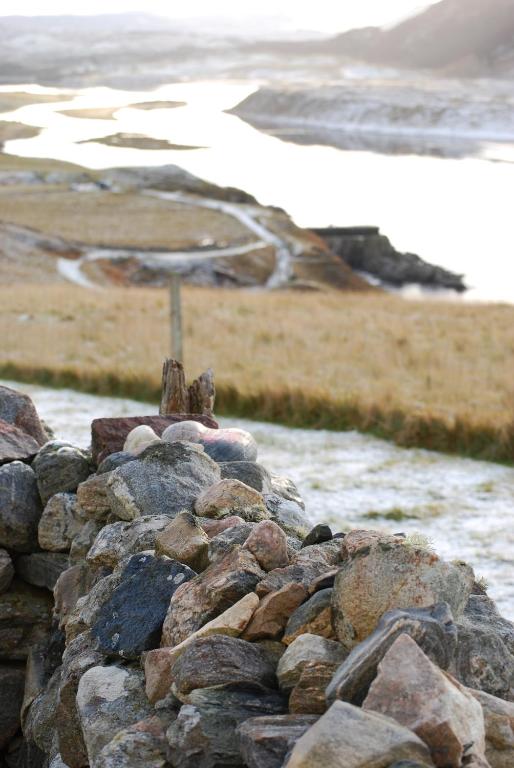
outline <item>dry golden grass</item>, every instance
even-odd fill
[[[185,367],[192,376],[211,365],[215,370],[221,411],[279,421],[293,425],[364,429],[408,445],[418,445],[504,461],[514,461],[514,306],[432,302],[408,302],[391,296],[342,293],[253,292],[184,288]],[[47,287],[43,292],[36,286],[21,286],[15,291],[0,288],[0,329],[3,375],[21,376],[103,392],[157,398],[161,365],[169,347],[167,291],[146,289],[120,289],[89,291],[67,285]]]
[[[0,187],[0,217],[2,221],[28,227],[69,240],[97,246],[140,248],[157,248],[173,250],[195,246],[205,238],[219,242],[248,242],[252,235],[233,218],[221,212],[198,209],[172,202],[129,192],[124,194],[99,191],[70,193],[69,189],[52,188],[47,185],[42,193],[40,189],[29,187]]]

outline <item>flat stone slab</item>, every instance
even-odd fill
[[[101,418],[93,420],[91,425],[92,443],[92,456],[94,464],[98,465],[110,454],[123,451],[123,447],[128,434],[135,428],[142,425],[150,426],[156,433],[160,437],[165,429],[175,423],[183,421],[196,421],[212,429],[218,429],[217,421],[209,416],[197,414],[176,414],[168,416],[155,415],[113,418]]]

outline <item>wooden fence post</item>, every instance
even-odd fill
[[[170,279],[170,320],[171,342],[171,358],[182,363],[183,363],[183,348],[182,325],[181,294],[181,280],[180,275],[176,273],[172,273]]]

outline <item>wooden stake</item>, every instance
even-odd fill
[[[181,362],[168,357],[163,364],[161,401],[159,415],[186,414],[200,414],[212,416],[214,407],[215,396],[214,375],[211,369],[204,373],[189,386],[186,385],[184,368]]]

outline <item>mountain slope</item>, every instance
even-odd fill
[[[398,67],[435,69],[458,74],[484,75],[489,74],[509,74],[514,67],[514,0],[442,0],[419,14],[390,29],[384,30],[373,28],[351,31],[333,38],[326,46],[327,51],[364,60],[373,63]]]

